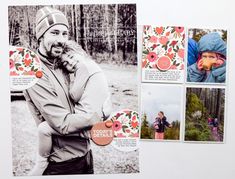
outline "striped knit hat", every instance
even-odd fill
[[[67,27],[69,27],[67,18],[65,16],[62,12],[56,9],[55,9],[48,7],[44,7],[39,10],[38,11],[36,17],[36,36],[37,40],[50,28],[55,25],[60,24],[64,25]]]

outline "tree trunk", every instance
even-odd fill
[[[31,34],[30,22],[29,15],[29,8],[28,10],[29,6],[27,6],[26,13],[28,25],[28,33],[29,43],[29,47],[31,48],[32,42],[31,39],[32,41]]]
[[[84,36],[84,18],[83,5],[80,5],[80,43],[82,48],[85,49],[85,45],[84,40],[85,39]]]
[[[216,111],[216,116],[218,119],[219,121],[220,119],[221,105],[221,100],[222,94],[221,93],[221,89],[216,89],[218,90],[217,94],[217,98]]]
[[[105,19],[105,23],[107,34],[108,49],[108,51],[112,51],[112,48],[110,36],[109,21],[109,11],[107,3],[105,6],[105,14],[104,12]]]
[[[77,25],[76,21],[77,23],[76,10],[76,5],[73,5],[73,12],[74,22],[73,27],[74,25],[73,29],[74,27],[74,39],[77,43],[78,42],[77,39]]]
[[[118,4],[115,4],[115,13],[114,28],[114,44],[115,48],[114,49],[114,53],[117,53],[118,48],[117,43],[117,39],[118,25]]]

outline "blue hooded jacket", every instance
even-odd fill
[[[194,40],[190,38],[188,40],[188,55],[187,66],[189,66],[193,64],[197,61],[198,57],[198,43]]]
[[[225,82],[226,74],[226,60],[221,66],[217,67],[212,67],[211,71],[208,73],[204,70],[199,70],[196,63],[188,67],[188,71],[187,80],[189,82],[198,82],[217,83],[223,83]],[[198,43],[198,47],[199,51],[200,54],[204,52],[214,52],[223,55],[225,58],[226,56],[226,45],[218,33],[210,33],[203,36]]]

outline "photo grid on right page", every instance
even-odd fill
[[[227,30],[223,29],[218,29],[188,28],[184,26],[162,26],[144,25],[141,29],[142,38],[141,61],[140,107],[141,119],[141,139],[147,139],[151,141],[176,141],[204,143],[224,143],[226,110],[227,64]]]
[[[227,66],[228,62],[227,55],[227,30],[223,29],[210,29],[188,28],[187,68],[186,87],[185,94],[186,92],[185,118],[184,141],[217,143],[224,142],[225,127],[226,105],[227,91],[226,93],[227,81]]]

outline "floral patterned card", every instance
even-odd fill
[[[143,35],[142,58],[142,82],[172,82],[183,83],[184,77],[184,67],[185,45],[185,27],[175,27],[171,26],[163,27],[149,26],[145,25],[143,28]]]

